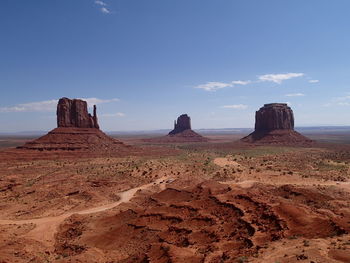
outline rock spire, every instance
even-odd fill
[[[87,106],[87,102],[80,99],[73,99],[73,100],[66,98],[61,98],[58,103],[57,108],[57,127],[64,127],[87,128],[94,128],[99,129],[98,121],[97,116],[96,109],[96,105],[94,105],[93,112],[93,116],[88,113]]]
[[[186,130],[191,130],[191,121],[190,117],[186,114],[182,114],[177,118],[177,122],[175,119],[174,124],[174,128],[170,133],[169,131],[169,135],[173,135],[179,133],[180,133]]]

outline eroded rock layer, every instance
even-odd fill
[[[79,99],[75,99],[61,98],[58,103],[57,108],[57,124],[58,128],[53,129],[48,134],[17,148],[22,149],[44,151],[77,151],[104,152],[118,152],[129,147],[121,142],[108,136],[99,129],[99,128],[96,110],[96,106],[94,106],[93,115],[89,114],[87,108],[87,102]]]
[[[170,133],[169,131],[169,135],[174,135],[182,132],[186,130],[191,130],[191,121],[190,117],[186,114],[181,114],[174,123],[174,128]]]
[[[266,104],[256,112],[255,123],[255,131],[270,131],[279,129],[294,130],[294,118],[292,109],[286,104],[282,103],[272,103],[270,104]]]
[[[93,116],[88,113],[87,106],[87,102],[79,99],[73,99],[73,100],[66,98],[61,98],[58,103],[57,108],[57,127],[65,127],[88,128],[94,128],[99,129],[96,110],[96,105],[94,105]]]
[[[190,117],[186,114],[181,114],[174,123],[174,129],[166,136],[159,137],[148,139],[142,140],[146,142],[157,143],[176,143],[197,142],[205,142],[209,141],[208,138],[202,136],[191,129],[191,121]]]
[[[284,103],[272,103],[270,104],[266,104],[256,112],[255,119],[255,131],[247,136],[241,139],[241,141],[250,143],[273,144],[308,144],[312,143],[312,141],[294,130],[294,117],[292,109],[288,105]]]
[[[347,203],[334,204],[333,200],[346,200],[347,193],[334,191],[330,196],[323,194],[321,190],[286,185],[278,187],[256,185],[252,188],[246,189],[220,184],[216,182],[204,182],[197,186],[185,189],[170,188],[139,201],[138,205],[134,204],[116,214],[105,216],[97,217],[89,222],[83,218],[75,218],[60,227],[56,242],[56,251],[62,254],[74,255],[76,259],[83,260],[88,254],[90,247],[105,251],[103,262],[108,262],[112,259],[117,263],[138,262],[155,262],[159,263],[168,262],[178,263],[187,262],[197,263],[204,262],[244,262],[236,259],[255,255],[264,247],[272,243],[291,239],[295,237],[313,239],[340,236],[348,232],[350,228],[346,218],[337,211],[346,208]],[[323,207],[331,210],[328,214],[324,212]],[[75,236],[70,233],[80,233]]]
[[[17,148],[21,149],[25,149],[45,151],[57,151],[61,150],[76,151],[110,151],[117,150],[121,147],[128,147],[119,141],[106,135],[106,134],[99,130],[94,128],[76,128],[60,127],[51,131],[47,134],[33,141],[27,143],[23,146]]]

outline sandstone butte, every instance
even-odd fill
[[[171,143],[192,142],[205,142],[209,141],[209,139],[205,137],[202,136],[191,129],[191,118],[186,114],[181,114],[174,122],[174,129],[168,133],[168,135],[160,137],[148,139],[143,140],[147,142],[160,143]]]
[[[73,100],[66,98],[62,98],[58,101],[57,110],[57,127],[65,127],[88,128],[94,128],[99,129],[98,121],[97,116],[96,109],[96,105],[93,106],[93,116],[88,113],[87,106],[87,102],[79,99],[73,99]]]
[[[58,101],[57,110],[57,128],[54,129],[47,134],[33,141],[31,141],[17,148],[22,149],[44,151],[80,151],[103,152],[117,152],[129,147],[128,146],[117,140],[108,136],[99,129],[96,106],[93,107],[93,115],[89,114],[88,111],[87,102],[80,99],[74,99],[62,98]]]
[[[271,104],[266,104],[257,111],[255,117],[255,128],[254,132],[245,137],[241,139],[241,141],[251,143],[274,144],[309,144],[313,141],[302,135],[294,130],[294,117],[292,109],[288,105],[284,103],[269,103]]]

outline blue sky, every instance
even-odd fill
[[[190,114],[193,128],[254,127],[254,113],[265,103],[276,102],[289,102],[294,111],[297,126],[328,125],[350,125],[349,111],[350,107],[350,1],[346,0],[175,0],[62,0],[58,1],[36,0],[0,0],[0,132],[39,130],[48,130],[56,127],[55,110],[56,100],[61,97],[86,98],[92,104],[97,102],[101,128],[106,131],[127,130],[141,130],[171,128],[176,117],[184,112]]]

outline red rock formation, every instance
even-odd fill
[[[108,136],[100,130],[93,128],[60,127],[50,131],[49,133],[33,141],[27,143],[23,146],[17,148],[22,149],[26,149],[44,151],[84,151],[107,152],[119,151],[121,147],[128,147],[121,142],[115,139]]]
[[[269,104],[265,104],[260,110],[256,112],[256,116],[255,131],[270,131],[279,129],[283,130],[285,129],[290,130],[294,130],[294,118],[292,109],[286,104],[282,103],[273,103]]]
[[[93,110],[93,119],[95,128],[99,129],[98,118],[97,119],[96,105],[94,105]]]
[[[18,148],[23,149],[46,151],[77,151],[102,152],[106,153],[111,152],[118,152],[129,147],[117,140],[108,136],[99,129],[98,121],[96,111],[96,106],[94,106],[92,117],[87,110],[87,102],[79,99],[75,99],[61,98],[58,103],[57,108],[57,124],[58,128],[54,129],[47,134]]]
[[[169,135],[174,135],[178,133],[180,133],[186,130],[191,130],[191,121],[190,117],[186,114],[181,114],[177,119],[177,121],[174,121],[174,128],[170,133],[169,131]]]
[[[186,114],[181,114],[177,119],[177,121],[174,121],[174,128],[173,130],[169,132],[167,136],[158,137],[149,139],[144,139],[143,141],[147,142],[156,143],[177,143],[198,142],[205,142],[209,141],[209,139],[205,137],[202,136],[191,129],[191,121],[190,117]]]
[[[94,105],[94,115],[89,114],[87,108],[87,102],[79,99],[73,99],[73,100],[66,98],[61,98],[58,103],[57,108],[57,127],[65,127],[88,128],[95,128],[100,129],[97,120],[96,109],[96,105]]]
[[[309,144],[313,141],[295,131],[294,130],[294,118],[292,109],[288,105],[284,103],[272,103],[270,104],[266,104],[256,112],[255,121],[255,131],[247,136],[241,139],[241,141],[251,143],[274,144]]]

